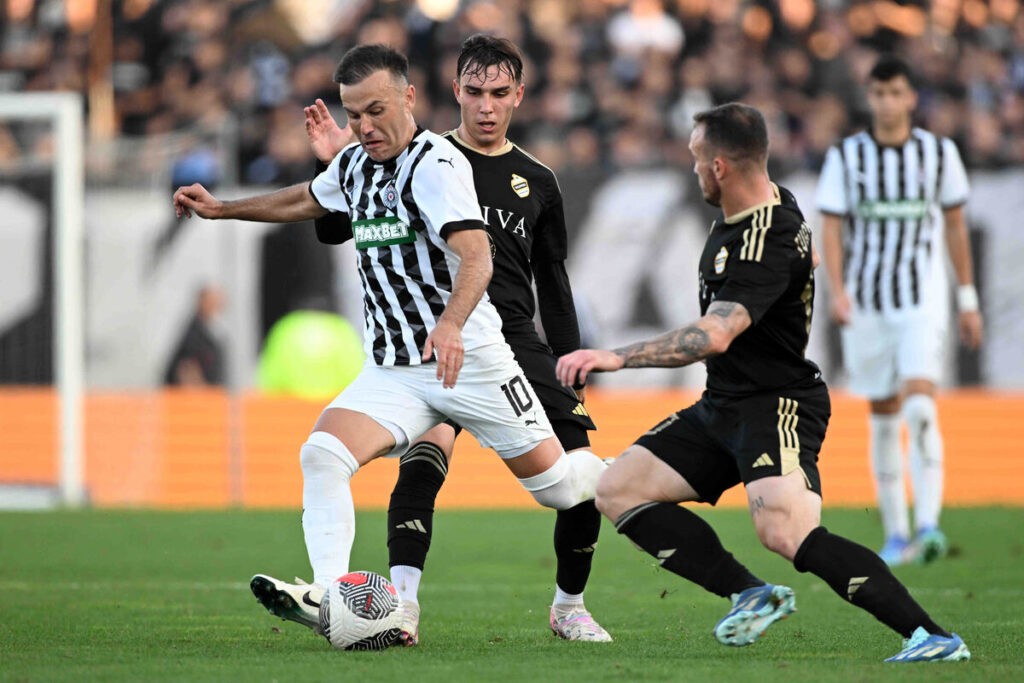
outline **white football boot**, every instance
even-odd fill
[[[400,631],[396,644],[402,646],[410,647],[418,645],[419,640],[418,633],[418,625],[420,613],[420,609],[418,603],[408,600],[403,599],[399,601],[398,613],[399,617],[398,624]]]
[[[554,634],[565,640],[596,642],[612,642],[612,638],[603,627],[601,627],[583,605],[577,605],[561,607],[552,604],[550,612],[550,626]]]
[[[284,620],[290,620],[311,629],[318,635],[322,634],[319,623],[320,604],[326,589],[316,584],[307,584],[296,577],[296,584],[289,584],[267,575],[257,574],[251,579],[250,588],[257,600],[272,614]]]

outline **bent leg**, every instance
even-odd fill
[[[577,450],[567,454],[563,450],[557,438],[550,436],[523,454],[504,459],[505,464],[537,502],[544,506],[559,510],[566,510],[594,498],[598,479],[607,467],[597,456],[586,450]]]

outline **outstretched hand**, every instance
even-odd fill
[[[559,358],[556,368],[556,375],[561,384],[569,387],[586,382],[588,373],[598,371],[615,371],[621,369],[624,363],[623,359],[614,352],[605,350],[580,349]]]
[[[305,127],[311,148],[317,158],[324,163],[329,163],[337,154],[354,140],[354,136],[349,126],[341,128],[333,118],[323,100],[318,98],[313,106],[304,107],[305,121]]]
[[[202,218],[217,218],[223,203],[215,198],[199,182],[191,185],[179,187],[173,195],[173,203],[177,217],[191,218],[192,211]]]

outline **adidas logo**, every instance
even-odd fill
[[[857,591],[870,577],[852,577],[849,582],[847,591],[848,597],[851,601],[853,596]]]
[[[752,468],[767,466],[773,466],[774,462],[767,453],[762,453],[754,463]]]
[[[396,525],[396,529],[408,529],[426,533],[426,530],[419,519],[415,519]]]
[[[596,549],[597,543],[595,543],[589,546],[578,548],[574,548],[573,553],[588,554],[594,553]]]
[[[673,549],[660,550],[657,556],[660,565],[664,565],[665,562],[673,555],[674,555],[677,549]]]
[[[578,416],[589,417],[589,414],[582,403],[579,403],[572,411],[573,414]]]

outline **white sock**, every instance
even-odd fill
[[[313,569],[314,582],[326,588],[339,577],[348,573],[350,555],[355,533],[355,517],[349,479],[359,468],[358,463],[341,441],[329,433],[317,431],[312,433],[299,452],[303,476],[303,511],[302,522],[308,556]]]
[[[553,603],[553,606],[557,608],[565,608],[584,605],[583,593],[575,594],[571,594],[564,592],[561,588],[556,585],[555,595]]]
[[[903,466],[900,439],[900,415],[889,415],[871,414],[870,419],[871,443],[871,461],[880,513],[886,538],[897,536],[904,538],[909,537],[909,525],[906,494],[903,476]]]
[[[909,453],[910,470],[913,487],[915,527],[917,531],[937,527],[942,505],[944,471],[943,464],[943,443],[938,424],[937,409],[933,398],[925,394],[912,394],[904,400],[902,408],[903,417],[908,427],[910,448]]]
[[[390,568],[390,576],[392,581],[399,593],[401,599],[410,601],[418,604],[418,588],[422,574],[422,570],[411,566],[401,565],[397,565]]]

